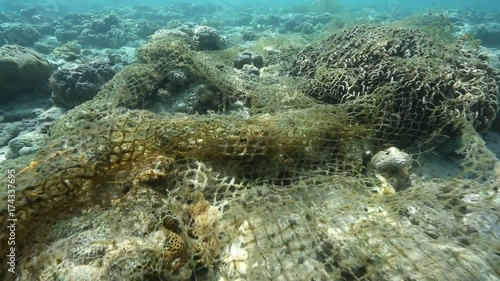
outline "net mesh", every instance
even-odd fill
[[[264,77],[259,80],[235,76],[231,69],[219,66],[206,54],[192,52],[183,41],[171,39],[162,53],[156,44],[149,62],[146,45],[142,51],[144,63],[128,67],[109,82],[95,99],[72,110],[54,126],[51,139],[35,158],[3,162],[1,166],[17,169],[16,236],[18,243],[18,280],[247,280],[498,280],[500,259],[499,192],[500,164],[476,130],[485,128],[482,116],[495,117],[498,89],[495,70],[486,67],[473,81],[484,79],[489,91],[480,102],[458,102],[440,87],[434,88],[442,98],[418,103],[425,95],[413,86],[400,91],[393,78],[389,83],[379,75],[379,84],[359,94],[339,85],[360,81],[354,70],[335,68],[332,60],[311,46],[298,55],[296,67],[309,56],[317,63],[302,76],[303,66],[294,71],[304,78]],[[241,100],[249,105],[249,116],[208,114],[166,116],[135,108],[144,106],[170,72],[178,68],[188,71],[221,93],[226,104]],[[454,176],[426,177],[425,166],[433,151],[446,135],[460,143],[454,162],[458,171]],[[420,174],[412,174],[408,166],[386,173],[373,167],[370,155],[396,144],[412,155]],[[366,28],[344,30],[323,41],[366,37]],[[409,187],[395,188],[391,179],[397,176],[407,178]],[[324,102],[316,101],[330,95],[349,95],[348,99]],[[405,29],[389,27],[384,34],[415,34]],[[415,77],[410,72],[402,72],[398,86]],[[3,225],[0,239],[4,242],[9,234]],[[6,206],[2,205],[2,223],[6,222]],[[483,114],[490,106],[495,108],[493,115]],[[328,80],[321,75],[328,73],[336,80]],[[8,250],[2,246],[2,259]],[[365,54],[366,66],[371,57]]]

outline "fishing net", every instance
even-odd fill
[[[207,54],[194,52],[182,39],[152,40],[137,52],[143,63],[130,66],[113,78],[94,99],[71,110],[53,128],[50,142],[31,159],[21,158],[1,163],[4,168],[16,169],[17,280],[231,280],[498,280],[500,259],[499,192],[500,164],[478,132],[488,128],[498,112],[498,71],[488,66],[483,57],[459,42],[452,46],[437,42],[420,31],[403,28],[363,26],[345,29],[303,50],[296,59],[291,72],[297,77],[271,77],[249,78],[219,64]],[[247,106],[247,114],[164,115],[144,109],[173,71],[182,72],[220,93],[223,110],[240,101]],[[453,174],[428,175],[425,168],[441,152],[440,146],[454,142]],[[3,224],[8,216],[7,205],[1,205]],[[9,234],[2,225],[1,240],[5,242]],[[9,252],[2,244],[2,259]]]

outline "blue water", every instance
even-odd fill
[[[428,8],[432,9],[455,8],[463,8],[494,9],[500,8],[500,1],[490,0],[478,0],[474,1],[468,0],[428,0],[408,1],[400,0],[402,1],[395,0],[391,1],[363,0],[351,1],[346,0],[342,1],[337,1],[347,7],[353,7],[372,6],[376,6],[380,7],[396,3],[405,9],[411,9]]]
[[[314,2],[313,0],[295,0],[297,1],[281,0],[272,1],[264,0],[255,0],[251,1],[239,0],[217,0],[213,1],[207,0],[154,0],[150,1],[140,0],[106,0],[100,1],[96,0],[84,1],[60,0],[0,0],[0,10],[7,10],[14,6],[33,5],[51,5],[59,7],[63,7],[65,11],[83,11],[91,9],[110,8],[121,8],[133,5],[150,5],[161,6],[183,4],[200,4],[209,3],[228,7],[232,9],[244,8],[260,6],[264,6],[272,9],[277,8],[281,8],[293,5],[308,5]],[[394,0],[338,0],[337,3],[349,9],[375,8],[380,9],[385,9],[388,7],[404,10],[412,10],[416,11],[424,9],[441,9],[474,8],[483,10],[500,9],[500,1],[488,0],[422,0],[416,1]]]

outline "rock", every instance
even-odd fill
[[[171,108],[172,112],[179,112],[191,114],[196,113],[205,114],[209,111],[214,111],[218,109],[220,105],[221,98],[220,93],[215,92],[206,85],[195,85],[188,88],[177,94],[173,98]]]
[[[10,123],[0,123],[0,130],[3,134],[0,134],[0,146],[3,146],[8,144],[8,142],[17,136],[19,132],[19,130],[14,124]]]
[[[193,41],[195,42],[198,49],[201,50],[217,50],[224,49],[226,46],[225,40],[219,35],[217,30],[214,28],[206,26],[198,26],[194,31]]]
[[[241,70],[245,73],[253,75],[259,76],[259,69],[253,65],[245,64]]]
[[[28,133],[24,134],[10,140],[8,144],[9,148],[8,155],[7,153],[7,158],[16,158],[27,153],[32,153],[39,149],[48,137],[47,135],[33,132]]]
[[[285,30],[291,32],[295,32],[297,27],[300,25],[299,22],[298,22],[293,19],[289,19],[283,25]]]
[[[486,49],[486,51],[485,55],[487,58],[488,64],[493,67],[500,70],[500,50],[498,51],[493,50],[495,49]]]
[[[30,47],[34,45],[34,43],[40,39],[41,35],[36,29],[31,26],[27,24],[21,23],[15,23],[17,24],[12,24],[3,30],[3,36],[8,43],[9,44],[15,44]]]
[[[393,188],[397,190],[401,190],[409,187],[410,183],[410,179],[408,171],[410,167],[412,159],[410,155],[402,151],[395,147],[391,147],[377,153],[372,157],[371,162],[372,166],[380,179],[382,175],[383,181],[387,181]]]
[[[57,40],[53,37],[45,37],[35,43],[34,45],[34,49],[39,52],[45,54],[49,54],[59,45]]]
[[[331,14],[326,12],[327,13],[320,14],[313,17],[314,24],[319,24],[317,23],[325,24],[330,23],[328,22],[332,21],[332,16]]]
[[[472,33],[474,37],[480,40],[481,40],[482,45],[489,47],[499,47],[500,45],[500,24],[498,23],[487,23],[483,24],[479,24],[473,28]]]
[[[258,39],[259,37],[259,35],[255,33],[256,32],[249,30],[245,30],[242,35],[242,39],[246,41],[254,41]]]
[[[50,78],[50,83],[53,91],[52,94],[52,101],[58,106],[68,108],[72,108],[84,102],[93,98],[97,94],[100,89],[100,87],[114,76],[114,72],[108,64],[100,61],[96,61],[85,64],[83,64],[68,68],[62,68],[56,71]]]
[[[472,233],[476,232],[485,233],[490,233],[497,237],[500,237],[500,232],[499,221],[497,217],[494,213],[482,212],[473,212],[465,215],[462,220],[462,231],[465,233]]]
[[[395,147],[391,147],[387,149],[379,152],[373,156],[371,162],[376,170],[384,172],[397,172],[402,170],[408,167],[411,163],[411,156]]]
[[[36,119],[40,122],[42,123],[45,122],[51,122],[59,119],[64,113],[64,109],[60,107],[52,107],[48,109],[39,114]]]
[[[239,54],[238,55],[233,61],[233,64],[234,68],[238,69],[242,69],[244,65],[251,64],[252,64],[250,52],[244,52]]]
[[[4,100],[17,94],[28,91],[32,91],[46,84],[52,72],[52,68],[50,62],[41,54],[31,49],[16,45],[7,45],[0,47],[0,101]]]
[[[18,152],[19,156],[22,156],[31,154],[37,151],[38,149],[38,147],[22,147]]]
[[[57,47],[53,50],[51,55],[55,56],[59,58],[64,58],[64,60],[69,61],[73,61],[81,55],[82,47],[82,46],[74,41],[72,41],[63,44]]]
[[[263,57],[259,55],[249,51],[245,51],[241,53],[234,59],[233,64],[233,66],[237,69],[241,69],[246,65],[250,65],[254,66],[259,69],[263,67],[264,66],[264,62]]]
[[[313,24],[309,22],[304,22],[299,25],[299,27],[300,31],[306,34],[310,34],[314,33],[315,30]]]
[[[78,37],[79,34],[75,31],[63,29],[61,28],[62,29],[57,29],[54,34],[57,39],[57,41],[62,42],[66,42],[74,40]]]
[[[174,71],[170,71],[167,75],[168,81],[174,86],[181,86],[187,83],[188,79],[185,73],[181,70],[172,70]]]

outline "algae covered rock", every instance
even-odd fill
[[[262,56],[249,51],[244,51],[237,55],[237,57],[233,60],[233,64],[236,69],[242,69],[244,65],[252,65],[260,69],[260,68],[264,67],[264,61]]]
[[[156,193],[146,190],[139,190],[117,201],[116,207],[108,211],[96,209],[96,213],[90,212],[75,219],[61,222],[51,230],[51,234],[55,239],[47,248],[34,258],[39,266],[29,266],[23,273],[23,278],[30,279],[52,280],[62,278],[69,278],[73,280],[188,280],[190,273],[188,262],[191,257],[187,241],[186,230],[179,227],[179,222],[168,209],[169,205],[167,200],[162,198]],[[61,261],[62,265],[50,262],[50,256]],[[151,279],[152,275],[159,279]]]
[[[89,63],[67,68],[62,68],[56,71],[50,78],[50,83],[53,90],[52,95],[52,99],[55,104],[59,106],[70,108],[74,107],[84,102],[93,98],[97,94],[100,89],[100,87],[114,76],[114,72],[107,63],[99,61],[94,61]]]
[[[41,54],[31,49],[16,45],[7,45],[0,47],[0,100],[3,100],[9,97],[23,92],[32,91],[46,83],[52,72],[52,68],[50,62]]]
[[[220,36],[215,28],[207,26],[199,26],[194,30],[194,34],[193,39],[196,43],[198,50],[216,50],[225,49],[226,45],[224,38]]]
[[[6,158],[14,158],[18,157],[22,155],[30,154],[38,150],[44,143],[48,139],[47,135],[41,133],[31,132],[16,137],[9,141],[8,145],[9,147],[9,151]]]

